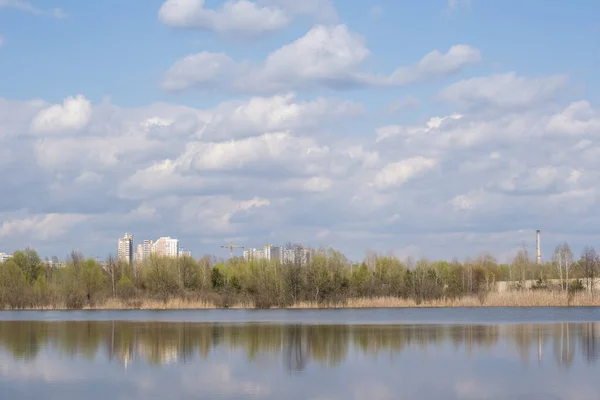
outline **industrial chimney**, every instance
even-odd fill
[[[536,246],[537,254],[536,252],[537,258],[537,264],[541,264],[541,253],[540,234],[540,230],[537,230],[536,235],[537,235],[536,240]]]

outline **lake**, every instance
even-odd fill
[[[281,310],[131,311],[88,311],[0,312],[0,398],[5,399],[310,399],[365,399],[372,400],[395,399],[495,399],[574,399],[600,399],[600,308],[476,309]]]

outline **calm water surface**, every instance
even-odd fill
[[[0,399],[303,399],[365,399],[372,400],[395,399],[507,399],[600,399],[600,315],[598,309],[561,309],[513,310],[388,310],[268,311],[255,312],[236,310],[201,312],[0,312]]]

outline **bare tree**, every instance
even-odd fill
[[[556,247],[553,256],[552,264],[557,271],[560,281],[561,289],[565,290],[568,285],[569,279],[569,274],[571,267],[573,263],[573,254],[567,242]]]
[[[527,279],[527,273],[530,268],[531,263],[527,249],[525,245],[517,252],[517,254],[511,264],[511,271],[515,271],[512,276],[512,280],[518,281],[520,287],[524,287],[525,283]]]
[[[594,287],[598,274],[600,267],[600,257],[597,253],[594,247],[587,246],[583,249],[579,263],[581,269],[584,277],[586,279],[588,291],[593,294]]]

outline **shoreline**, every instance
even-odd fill
[[[600,307],[600,294],[592,295],[588,293],[579,293],[574,295],[569,299],[566,293],[560,292],[504,292],[500,293],[489,293],[485,298],[469,297],[463,297],[459,299],[440,299],[418,303],[414,300],[392,297],[362,298],[351,298],[343,302],[332,304],[320,304],[313,302],[301,302],[285,307],[275,306],[267,308],[258,307],[251,302],[240,302],[234,303],[229,306],[220,306],[210,300],[190,300],[175,298],[164,301],[149,299],[121,300],[114,297],[92,306],[87,305],[81,308],[69,308],[63,305],[19,308],[12,311],[63,311],[84,310],[91,311],[95,310],[110,311],[141,310],[151,311],[166,310],[218,310],[229,309],[262,310],[270,309],[275,310],[364,309],[380,309],[469,308],[567,308],[574,307],[587,308]]]

